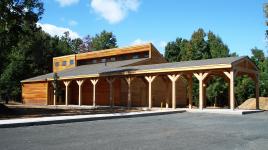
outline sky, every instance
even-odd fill
[[[189,39],[194,31],[202,27],[206,32],[211,31],[222,38],[223,42],[228,45],[230,52],[235,52],[240,55],[251,55],[250,50],[255,47],[262,49],[267,53],[267,41],[265,37],[265,31],[267,28],[265,25],[265,18],[263,10],[263,4],[268,2],[267,0],[43,0],[45,11],[41,19],[38,23],[44,31],[52,35],[57,35],[61,36],[65,31],[69,31],[71,38],[84,37],[88,35],[94,36],[104,30],[112,32],[116,36],[119,47],[127,46],[141,43],[152,42],[163,55],[166,43],[174,40],[178,37]]]

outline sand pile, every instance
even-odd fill
[[[251,98],[247,100],[239,106],[237,107],[240,109],[256,109],[256,100],[255,98]],[[262,110],[268,110],[268,97],[260,97],[259,100],[259,108]]]

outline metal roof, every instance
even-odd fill
[[[176,68],[176,69],[188,67],[197,67],[208,66],[227,65],[231,65],[237,61],[241,60],[242,59],[249,58],[246,56],[242,56],[240,57],[231,57],[221,58],[207,59],[201,60],[183,61],[179,62],[167,63],[155,64],[147,65],[129,66],[129,65],[148,59],[146,58],[140,59],[136,59],[121,61],[109,62],[105,67],[105,63],[94,64],[88,65],[79,66],[74,68],[69,69],[58,72],[59,77],[61,78],[65,78],[79,76],[96,75],[94,74],[101,75],[103,74],[108,75],[114,73],[120,73],[132,71],[152,70]],[[53,73],[43,75],[36,77],[24,80],[21,82],[41,81],[45,80],[49,78],[53,78]]]

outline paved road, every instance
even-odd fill
[[[268,112],[259,113],[240,116],[209,114],[183,113],[158,116],[129,118],[82,122],[48,125],[0,129],[0,150],[8,150],[6,149],[38,150],[67,149],[65,150],[77,149],[81,150],[85,149],[108,150],[112,149],[121,150],[129,149],[134,150],[150,149],[155,150],[172,149],[176,150],[181,149],[229,149],[227,150],[236,149],[249,149],[268,150]]]

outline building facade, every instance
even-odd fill
[[[70,105],[109,106],[146,107],[150,108],[155,107],[166,107],[170,108],[185,107],[192,108],[193,77],[199,81],[199,109],[206,107],[206,97],[205,90],[207,82],[214,76],[222,76],[229,85],[229,105],[230,109],[235,109],[234,84],[235,77],[246,74],[254,80],[256,84],[256,98],[258,99],[259,95],[258,76],[258,70],[255,64],[250,61],[248,57],[233,57],[213,59],[168,63],[165,59],[151,43],[127,47],[119,48],[76,54],[53,58],[53,73],[39,76],[21,81],[22,85],[22,95],[23,103],[27,104],[50,105]],[[52,85],[54,72],[59,76],[59,94],[56,96]],[[256,108],[258,107],[256,102]]]

